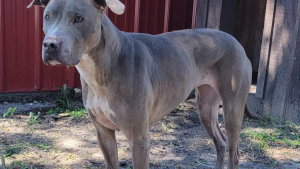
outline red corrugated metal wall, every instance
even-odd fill
[[[45,91],[58,90],[58,87],[65,83],[70,87],[80,87],[80,77],[75,68],[71,66],[68,71],[65,67],[61,66],[50,67],[43,64],[41,58],[41,49],[44,36],[42,29],[43,8],[35,7],[28,10],[26,7],[32,0],[0,0],[0,93],[11,92]],[[140,32],[144,33],[157,34],[169,31],[176,30],[185,29],[194,27],[195,23],[197,0],[120,0],[126,5],[126,10],[124,14],[119,17],[108,10],[107,14],[114,24],[121,30],[129,32]]]

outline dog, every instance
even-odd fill
[[[61,64],[67,66],[75,66],[80,74],[84,106],[96,128],[99,145],[105,158],[107,169],[119,169],[117,145],[115,134],[116,129],[122,131],[128,140],[131,149],[134,169],[149,169],[149,152],[150,146],[149,127],[156,123],[170,112],[179,104],[186,99],[192,90],[196,88],[196,103],[201,123],[213,140],[217,151],[216,169],[224,168],[225,147],[227,141],[229,153],[228,168],[233,169],[238,168],[240,155],[238,147],[239,134],[241,130],[246,101],[251,85],[252,70],[251,65],[242,46],[231,35],[217,30],[205,29],[184,30],[155,35],[122,32],[115,27],[106,15],[106,9],[110,8],[115,14],[122,14],[126,7],[118,0],[33,0],[28,8],[34,5],[45,7],[43,26],[45,37],[42,48],[42,58],[44,63],[48,65]],[[221,101],[223,106],[226,135],[220,130],[218,123],[218,111]]]

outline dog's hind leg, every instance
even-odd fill
[[[220,169],[224,168],[224,159],[226,148],[225,150],[226,144],[226,137],[222,131],[220,129],[218,122],[218,111],[221,101],[219,96],[211,86],[207,85],[203,85],[196,88],[198,89],[198,93],[196,95],[196,103],[198,111],[198,112],[201,122],[205,129],[212,138],[214,142],[217,152],[217,158],[216,169]]]
[[[218,93],[222,99],[224,116],[225,127],[227,138],[228,147],[229,153],[228,165],[228,169],[235,169],[239,168],[239,161],[240,155],[238,145],[240,133],[242,127],[244,111],[247,98],[250,89],[251,83],[251,71],[248,70],[247,67],[245,68],[237,66],[231,66],[236,69],[228,69],[232,71],[230,72],[222,71],[218,79]]]

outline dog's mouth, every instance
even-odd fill
[[[51,60],[46,63],[45,64],[50,66],[63,65],[68,67],[71,66],[77,66],[75,65],[79,64],[80,61],[77,61],[73,63],[69,64],[60,62],[56,60]]]
[[[51,66],[53,66],[61,64],[60,62],[54,60],[52,60],[47,63]]]

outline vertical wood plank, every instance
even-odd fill
[[[196,24],[197,14],[197,6],[198,0],[193,0],[193,6],[192,21],[191,27],[192,29],[196,28]]]
[[[169,22],[170,8],[170,0],[165,0],[165,6],[164,21],[164,25],[163,32],[168,32],[169,26]]]
[[[0,0],[0,91],[4,91],[5,89],[5,82],[4,84],[5,77],[4,70],[5,72],[4,55],[5,45],[4,41],[5,41],[4,37],[5,33],[4,26],[4,0]]]
[[[220,25],[221,14],[222,8],[222,4],[223,0],[209,0],[208,11],[207,22],[206,27],[209,28],[215,29],[219,29]]]
[[[235,21],[236,16],[236,12],[237,0],[223,0],[222,5],[221,15],[220,22],[220,30],[221,30],[228,33],[232,35],[234,31]]]
[[[208,0],[198,0],[197,5],[197,11],[196,22],[196,26],[194,27],[199,28],[206,28],[207,19],[208,7]]]
[[[34,7],[35,9],[34,17],[35,23],[34,21],[35,27],[35,29],[36,33],[34,38],[35,40],[35,50],[34,55],[35,53],[34,68],[34,85],[36,90],[40,90],[42,87],[42,73],[41,56],[42,52],[41,51],[41,47],[42,23],[41,24],[42,18],[42,12],[40,7]]]
[[[287,98],[288,86],[290,86],[291,81],[291,77],[295,55],[296,39],[299,27],[299,14],[300,16],[299,7],[299,0],[277,0],[276,5],[276,10],[274,26],[272,42],[270,59],[269,63],[266,90],[266,100],[269,101],[269,106],[272,112],[272,116],[277,118],[281,123],[284,117],[284,109],[286,102]]]
[[[273,32],[274,23],[275,19],[276,7],[276,0],[267,0],[266,10],[265,15],[264,26],[262,42],[260,55],[260,59],[258,72],[257,87],[256,93],[256,97],[260,98],[264,98],[264,93],[266,84],[267,74],[267,70],[269,62],[270,55],[272,42]]]
[[[264,18],[266,10],[266,0],[257,0],[256,9],[257,11],[253,11],[252,16],[254,15],[254,17],[252,17],[252,21],[255,22],[254,28],[255,32],[254,38],[253,53],[253,61],[252,59],[253,70],[256,72],[258,72],[259,66],[261,49],[263,36],[264,20]],[[252,41],[248,42],[251,43],[251,42]]]
[[[234,25],[234,29],[232,31],[232,27],[227,25],[225,27],[224,24],[230,23],[230,19],[225,19],[234,17],[227,14],[227,17],[224,16],[223,13],[228,13],[223,5],[220,30],[224,31],[231,34],[241,43],[245,50],[247,55],[250,60],[252,64],[253,72],[258,72],[259,61],[260,57],[261,44],[263,33],[263,29],[266,7],[266,0],[245,0],[241,1],[238,1],[236,7],[235,20],[235,24],[229,24],[230,25]],[[256,78],[255,81],[256,84]]]
[[[288,87],[288,94],[286,98],[286,102],[283,121],[300,122],[300,76],[300,41],[298,40],[297,40],[296,45],[295,55],[293,65],[293,70],[291,76],[291,82],[289,86]],[[296,38],[297,39],[300,39],[300,31],[298,28],[298,34]],[[298,12],[300,12],[299,9]]]
[[[135,0],[135,11],[134,26],[134,32],[138,32],[139,31],[139,27],[140,17],[139,18],[140,12],[140,0]]]

